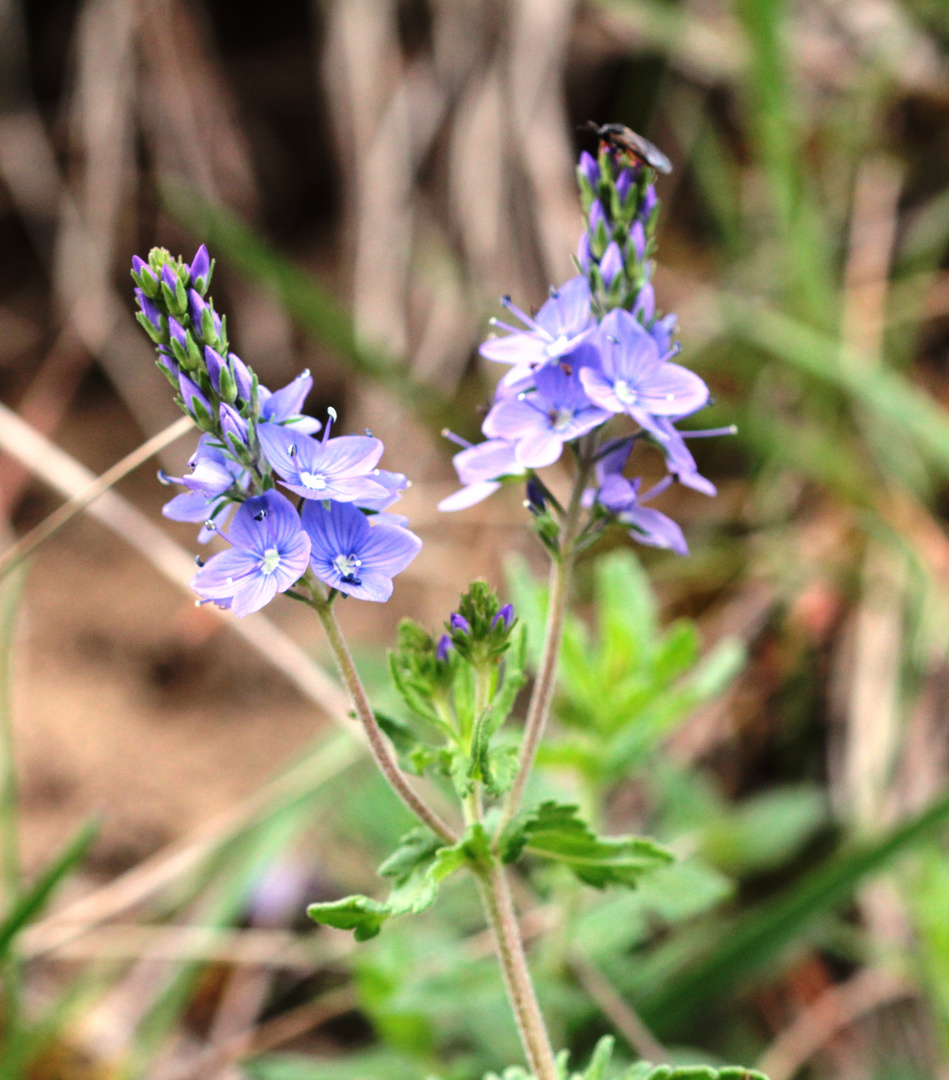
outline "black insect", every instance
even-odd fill
[[[672,173],[672,165],[666,155],[653,144],[629,128],[619,124],[598,125],[589,120],[582,129],[591,131],[598,135],[602,147],[606,147],[615,159],[625,159],[626,165],[635,166],[646,164],[664,174]]]

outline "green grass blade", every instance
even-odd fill
[[[949,819],[949,796],[945,796],[919,815],[896,827],[881,839],[857,845],[832,856],[787,891],[736,921],[730,928],[719,925],[712,936],[715,944],[707,949],[704,957],[687,956],[680,970],[661,985],[643,985],[639,1002],[646,1022],[665,1030],[689,1018],[704,1004],[731,993],[745,978],[772,965],[777,957],[812,926],[815,921],[848,899],[867,876],[882,869],[895,857],[929,835]]]
[[[68,842],[59,855],[41,874],[32,887],[23,894],[0,925],[0,959],[6,955],[18,933],[43,909],[58,886],[84,858],[97,835],[100,827],[98,819],[92,819],[81,826]]]

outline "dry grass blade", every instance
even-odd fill
[[[863,969],[846,982],[827,991],[778,1036],[755,1066],[773,1080],[791,1080],[808,1061],[836,1035],[869,1013],[900,999],[914,995],[914,987],[905,980],[889,972],[877,969]]]
[[[580,984],[592,1000],[639,1057],[657,1064],[665,1063],[669,1059],[666,1051],[629,1003],[623,999],[605,975],[587,958],[574,954],[570,960],[570,966]]]
[[[189,417],[183,416],[133,451],[99,476],[82,491],[72,497],[0,556],[0,579],[7,574],[117,482],[137,468],[151,457],[170,445],[193,428],[193,423]]]
[[[265,656],[301,691],[348,731],[356,730],[349,720],[349,700],[338,684],[293,641],[266,618],[259,614],[244,620],[227,619],[227,625]],[[87,508],[88,512],[141,553],[157,570],[190,595],[190,582],[194,574],[193,557],[168,537],[152,520],[114,492],[106,491]],[[72,498],[95,482],[95,475],[25,423],[5,406],[0,405],[0,448],[24,463],[41,479],[67,498]]]

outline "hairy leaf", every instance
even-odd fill
[[[563,862],[583,881],[598,888],[614,885],[635,887],[641,875],[673,861],[672,854],[651,841],[636,837],[598,837],[578,815],[578,807],[547,801],[536,808],[522,813],[509,824],[502,835],[500,848],[502,860],[507,863],[515,861],[524,851]]]
[[[336,901],[309,905],[308,915],[319,923],[354,932],[357,941],[367,940],[378,934],[386,920],[392,917],[423,912],[434,903],[441,882],[467,863],[477,863],[489,857],[490,844],[482,826],[476,825],[469,828],[457,845],[439,846],[439,839],[423,828],[414,829],[404,837],[397,849],[379,868],[380,874],[394,879],[395,885],[386,901],[378,901],[362,895],[353,895]]]

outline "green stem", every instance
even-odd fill
[[[559,551],[551,563],[547,619],[542,654],[528,709],[517,774],[507,799],[499,832],[516,813],[521,803],[550,712],[556,685],[556,676],[575,557],[575,543],[579,530],[582,496],[592,462],[592,454],[585,454],[581,459],[570,502],[561,525]]]
[[[477,875],[483,905],[493,937],[505,984],[529,1067],[536,1080],[558,1080],[558,1073],[552,1047],[530,974],[505,870],[499,862],[492,860],[492,865]]]
[[[363,728],[373,757],[388,783],[410,811],[448,845],[454,845],[458,839],[454,832],[414,790],[401,770],[378,723],[332,608],[332,601],[319,595],[314,587],[312,605],[323,625],[341,677],[349,692],[357,717]]]

